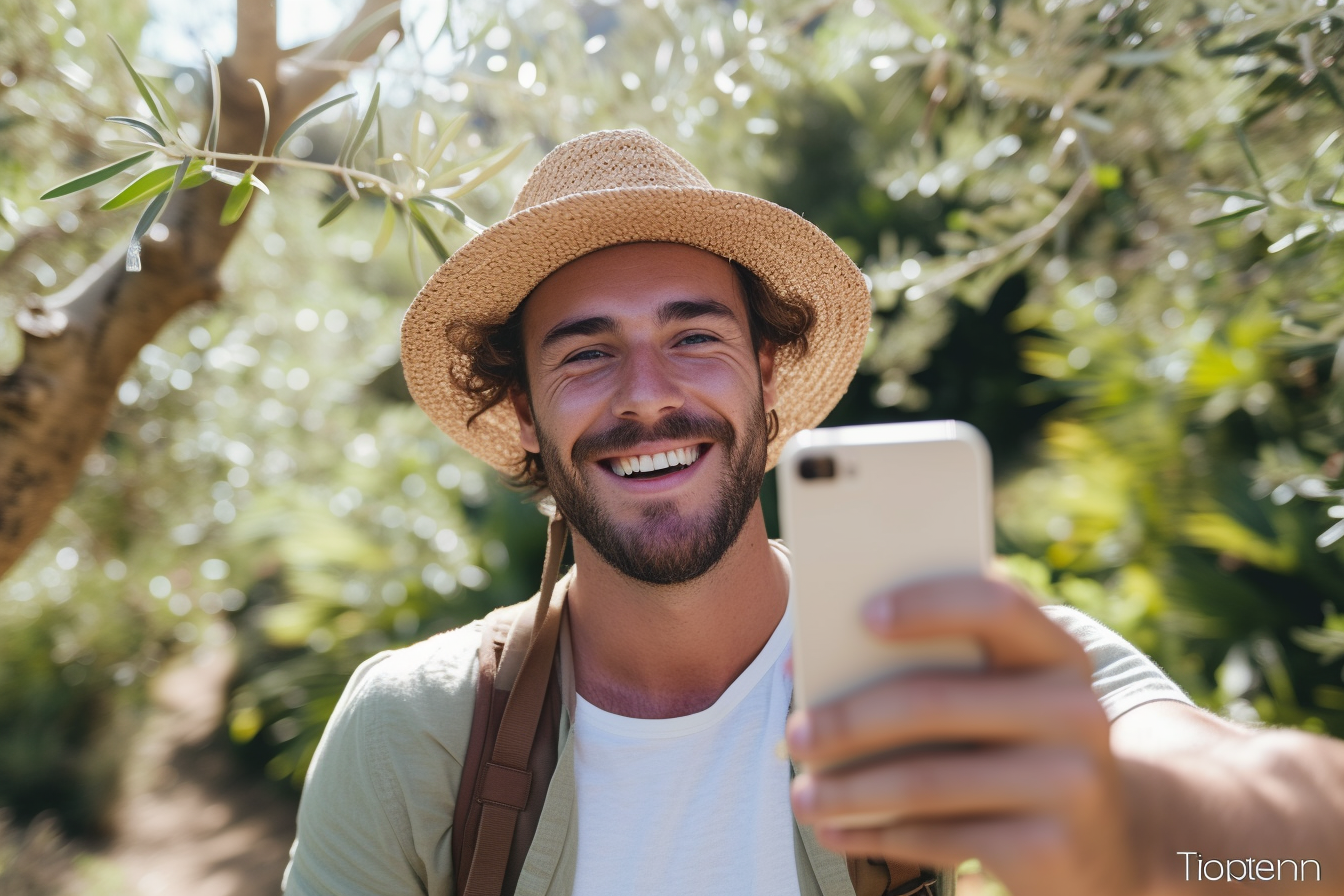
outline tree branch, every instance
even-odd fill
[[[347,72],[331,67],[329,63],[346,63],[367,58],[374,53],[389,33],[400,33],[400,0],[366,0],[350,24],[326,40],[316,43],[307,51],[287,59],[284,68],[293,73],[282,80],[282,102],[276,104],[278,122],[284,126],[334,86],[344,80]]]
[[[143,273],[126,274],[122,247],[110,252],[57,299],[67,319],[65,328],[46,337],[25,333],[23,362],[9,375],[0,379],[0,575],[7,572],[47,525],[58,506],[75,489],[85,455],[103,435],[119,383],[142,348],[179,312],[195,303],[217,301],[220,291],[216,273],[240,227],[218,224],[228,189],[215,182],[175,196],[162,220],[170,232],[166,241],[143,244]],[[295,115],[341,79],[325,71],[294,79],[291,87],[278,82],[274,0],[239,0],[239,49],[222,67],[221,146],[252,151],[261,139],[263,123],[258,95],[245,84],[253,76],[266,86],[275,106]],[[315,52],[332,58],[344,35],[347,55],[371,53],[397,24],[394,16],[368,27],[371,15],[386,7],[386,0],[371,0],[344,31],[323,43]]]

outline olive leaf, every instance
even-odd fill
[[[531,141],[530,136],[521,140],[501,156],[494,161],[482,168],[468,181],[450,190],[444,198],[456,198],[469,192],[486,180],[494,176],[518,157]]]
[[[137,89],[155,119],[161,124],[171,130],[174,126],[173,122],[169,120],[169,113],[159,107],[159,102],[149,84],[134,67],[116,40],[109,35],[109,38],[113,44],[124,66],[128,70]]]
[[[239,182],[231,189],[221,213],[220,224],[226,226],[233,224],[241,217],[253,193],[253,175],[249,172],[244,174]]]
[[[177,173],[183,170],[184,166],[197,172],[204,166],[200,160],[184,160],[179,164],[168,165],[153,169],[140,177],[100,207],[104,210],[112,210],[136,204],[156,196],[173,184]],[[201,172],[204,181],[209,179],[209,175]],[[185,180],[177,180],[180,187]],[[194,173],[189,169],[186,173]]]
[[[141,239],[152,227],[165,207],[169,198],[169,193],[165,192],[154,198],[142,214],[136,225],[127,249],[125,268],[126,272],[139,272],[141,268],[140,252],[141,248]]]
[[[314,118],[331,108],[347,101],[356,96],[356,93],[349,93],[323,103],[309,110],[301,115],[292,123],[286,129],[281,135],[276,144],[272,153],[278,156],[281,149],[300,129]]]
[[[393,233],[396,215],[396,205],[390,199],[386,201],[380,228],[372,247],[371,257],[377,257],[387,246]]]
[[[407,205],[412,220],[416,228],[438,257],[440,262],[447,260],[449,253],[436,232],[421,210],[414,204]]]
[[[217,151],[221,113],[221,92],[220,75],[217,65],[207,51],[205,56],[211,79],[212,101],[212,111],[205,144],[207,151],[212,153]]]
[[[440,134],[438,140],[434,146],[423,159],[415,163],[425,170],[431,170],[442,158],[444,153],[451,142],[460,132],[468,119],[468,113],[463,113],[448,123]]]
[[[153,141],[161,146],[165,145],[163,137],[158,130],[148,123],[136,118],[117,116],[113,116],[106,119],[108,121],[129,126],[138,130],[150,137]]]
[[[144,153],[125,159],[84,175],[75,178],[49,190],[40,196],[42,200],[55,198],[73,193],[95,185],[109,179],[152,155],[152,151]]]
[[[353,204],[354,200],[347,192],[336,200],[333,205],[322,218],[318,224],[319,228],[324,227],[338,218],[349,206]]]

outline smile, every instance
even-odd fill
[[[702,454],[699,444],[650,454],[634,455],[609,459],[605,462],[614,473],[621,477],[652,478],[693,465]]]

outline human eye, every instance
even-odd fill
[[[575,353],[566,358],[563,363],[567,364],[571,363],[597,360],[606,357],[606,353],[597,349],[586,349]]]
[[[719,341],[716,337],[706,333],[693,333],[680,340],[679,344],[684,345],[694,345],[710,343]]]

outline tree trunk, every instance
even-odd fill
[[[0,576],[9,570],[46,526],[59,504],[73,492],[85,457],[105,431],[116,391],[130,364],[168,321],[191,304],[216,301],[220,293],[217,271],[240,226],[221,227],[218,220],[228,191],[222,184],[213,183],[176,195],[161,219],[170,233],[164,242],[144,241],[141,273],[124,272],[124,246],[108,253],[50,304],[66,316],[64,328],[54,327],[43,337],[41,315],[25,334],[23,362],[9,375],[0,379]],[[221,65],[222,98],[219,147],[224,151],[254,152],[261,141],[263,118],[259,98],[247,78],[256,78],[266,87],[275,115],[270,140],[303,109],[341,79],[328,68],[304,63],[366,58],[397,25],[398,17],[381,15],[387,0],[369,0],[345,31],[289,60],[299,74],[282,82],[276,71],[282,55],[275,42],[274,0],[238,0],[238,52]],[[360,36],[369,18],[377,17],[379,26]]]

